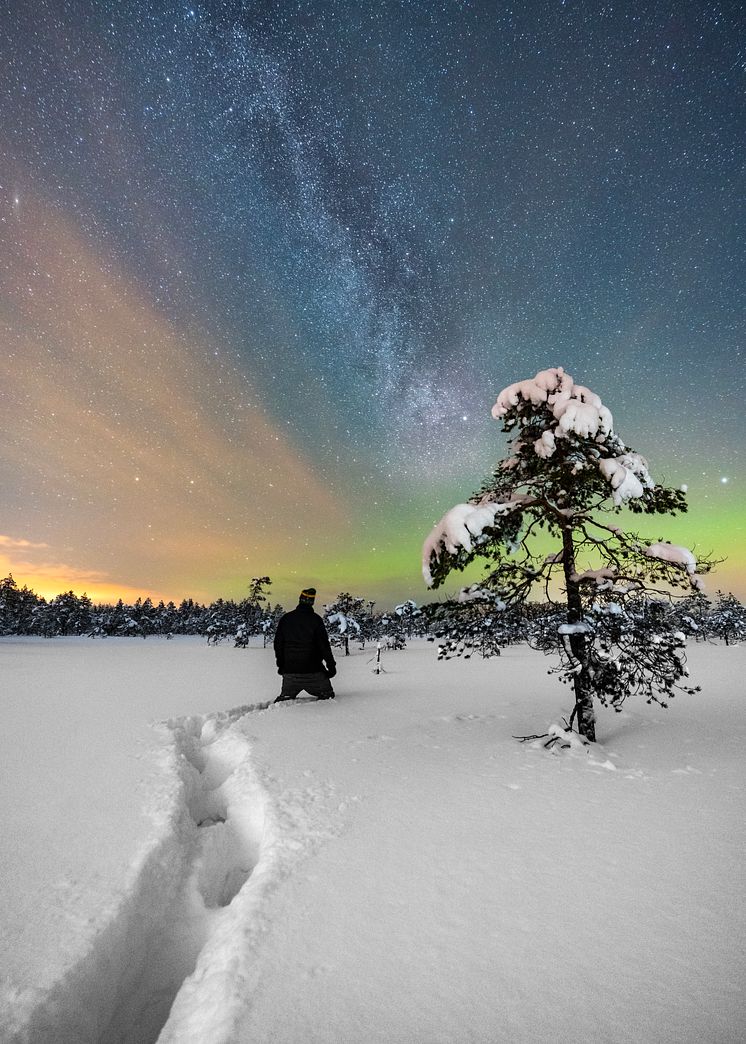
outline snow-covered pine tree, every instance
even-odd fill
[[[371,642],[378,641],[381,635],[381,615],[374,613],[375,601],[370,599],[364,599],[355,618],[359,626],[359,631],[358,638],[360,642],[361,649],[364,649],[366,642]]]
[[[394,613],[401,623],[401,628],[405,639],[408,639],[415,635],[421,636],[425,631],[427,621],[422,611],[414,600],[409,599],[394,607]]]
[[[209,621],[209,609],[190,598],[182,600],[178,608],[175,629],[176,633],[183,634],[206,634]]]
[[[166,604],[161,600],[157,607],[157,621],[158,633],[171,638],[176,629],[178,621],[178,612],[175,603],[171,600]]]
[[[665,613],[648,612],[647,595],[668,596],[679,590],[699,590],[709,562],[698,564],[690,550],[661,541],[651,542],[623,530],[608,517],[626,508],[635,513],[673,514],[687,510],[683,491],[655,485],[645,459],[626,445],[613,430],[612,415],[595,393],[578,384],[561,368],[552,368],[502,390],[491,412],[510,436],[511,455],[499,463],[493,475],[469,501],[452,507],[434,528],[423,546],[423,573],[428,586],[438,588],[453,570],[462,570],[478,558],[487,560],[480,588],[509,607],[526,600],[537,584],[551,598],[553,580],[558,576],[564,589],[565,620],[559,627],[560,677],[574,689],[575,704],[570,720],[589,741],[595,740],[594,698],[617,709],[632,692],[665,706],[676,690],[697,691],[681,683],[686,674],[683,634],[668,627]],[[539,552],[534,538],[542,531],[559,540],[559,548],[549,555]],[[456,653],[470,648],[457,635]],[[474,600],[475,611],[484,612],[484,606]]]
[[[353,596],[347,592],[341,592],[333,603],[324,607],[324,622],[328,632],[331,644],[336,647],[343,647],[346,655],[350,655],[349,648],[350,639],[360,639],[361,629],[359,621],[364,613],[364,599]]]
[[[698,641],[706,641],[710,630],[711,604],[702,591],[697,591],[678,600],[669,610],[669,617],[677,629],[682,631],[689,638],[693,638]]]
[[[261,623],[261,630],[263,641],[263,645],[265,648],[273,642],[279,620],[283,616],[285,611],[283,606],[279,603],[273,606],[269,604],[264,608]]]
[[[239,604],[239,623],[234,637],[236,646],[247,647],[251,635],[262,633],[264,618],[266,612],[267,594],[272,582],[270,576],[252,577],[249,587],[249,596]]]
[[[140,596],[131,607],[130,612],[130,618],[135,625],[131,630],[134,635],[140,636],[144,639],[156,633],[156,611],[151,598],[148,596],[143,600]]]
[[[415,607],[415,602],[406,602],[396,606],[392,613],[384,611],[375,617],[376,635],[378,641],[383,643],[384,647],[389,650],[401,650],[406,647],[407,629],[407,624],[409,620],[409,606]]]
[[[727,645],[733,644],[746,640],[746,607],[732,594],[718,591],[716,604],[711,611],[708,623],[709,632],[714,637],[724,640]]]
[[[209,606],[208,624],[206,628],[207,644],[217,645],[226,638],[237,631],[237,608],[235,603],[219,598]]]
[[[11,573],[0,581],[0,635],[17,635],[30,633],[33,628],[34,614],[41,600],[25,585],[20,590]]]

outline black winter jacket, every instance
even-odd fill
[[[336,666],[323,620],[314,611],[311,605],[299,604],[296,609],[284,614],[278,622],[274,642],[274,647],[279,674],[324,672],[324,662],[328,670]]]

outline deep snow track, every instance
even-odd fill
[[[219,714],[171,720],[159,727],[171,730],[164,768],[171,783],[169,808],[159,810],[166,820],[157,840],[134,870],[131,885],[117,903],[109,922],[92,940],[88,953],[40,1000],[21,1024],[0,1027],[0,1040],[6,1044],[153,1044],[161,1035],[178,991],[199,965],[200,956],[217,933],[231,921],[231,905],[250,880],[261,857],[269,800],[249,761],[250,743],[232,724],[248,711],[267,708],[265,703]]]
[[[205,926],[197,938],[201,944],[193,973],[184,979],[158,1038],[160,1044],[231,1044],[245,1008],[251,1004],[262,971],[258,953],[272,920],[271,896],[299,862],[343,828],[345,805],[339,803],[334,784],[319,782],[311,771],[304,773],[304,785],[296,791],[259,772],[249,755],[252,746],[237,720],[250,711],[265,711],[271,704],[257,704],[207,718],[196,730],[188,722],[182,735],[175,731],[193,775],[187,803],[198,839],[189,881],[187,909],[200,911],[198,919]],[[273,715],[287,713],[286,703],[270,710]]]
[[[172,730],[188,819],[181,843],[187,851],[181,883],[173,901],[160,919],[151,924],[139,944],[140,966],[137,977],[118,1004],[100,1044],[151,1044],[159,1039],[178,991],[197,965],[200,954],[220,926],[224,913],[249,879],[260,857],[267,797],[255,779],[248,758],[250,748],[247,739],[229,727],[248,707],[229,714],[177,720],[168,723]]]
[[[24,1012],[0,1025],[0,1044],[184,1044],[225,1044],[231,1040],[242,1009],[253,994],[259,974],[258,950],[268,930],[268,899],[300,860],[340,830],[344,817],[333,787],[305,772],[303,788],[295,791],[258,772],[251,758],[251,743],[238,721],[254,710],[285,714],[288,704],[257,703],[214,714],[172,719],[157,726],[167,737],[161,752],[163,773],[155,798],[156,829],[151,847],[139,857],[126,887],[113,906],[110,918],[91,939],[84,955],[51,988],[32,998],[3,997],[3,1010]]]

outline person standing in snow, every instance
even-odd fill
[[[274,642],[274,647],[278,671],[282,678],[282,690],[275,702],[295,699],[302,690],[319,699],[327,699],[336,697],[329,679],[336,675],[336,665],[323,619],[314,612],[315,588],[307,588],[301,592],[298,607],[280,617],[277,627]]]

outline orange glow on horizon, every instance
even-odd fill
[[[58,575],[14,576],[19,587],[26,586],[48,602],[59,594],[72,591],[78,596],[86,594],[94,604],[116,604],[120,598],[125,604],[133,604],[139,598],[145,600],[149,596],[155,605],[160,601],[167,603],[172,599],[157,592],[127,587],[93,580],[89,582],[73,578],[68,574],[62,573]]]
[[[36,544],[27,540],[0,535],[0,577],[12,575],[19,588],[27,587],[38,595],[49,601],[57,595],[72,590],[78,595],[87,594],[93,602],[114,603],[120,598],[126,603],[134,602],[139,597],[151,597],[154,602],[170,600],[159,591],[138,589],[125,584],[121,584],[102,573],[92,570],[84,570],[62,563],[48,560],[51,550],[46,544]]]
[[[101,257],[58,211],[25,197],[22,233],[2,243],[15,278],[6,286],[8,335],[0,370],[7,405],[4,428],[13,434],[4,446],[2,530],[49,542],[49,556],[71,564],[61,567],[41,562],[40,543],[30,555],[17,545],[9,565],[40,594],[85,589],[91,597],[169,592],[221,590],[241,577],[271,572],[301,551],[316,555],[327,546],[329,532],[339,539],[349,528],[349,511],[311,461],[268,414],[245,375],[221,360],[219,349],[188,326],[165,319],[136,283]],[[127,576],[127,584],[116,585],[116,576]]]

